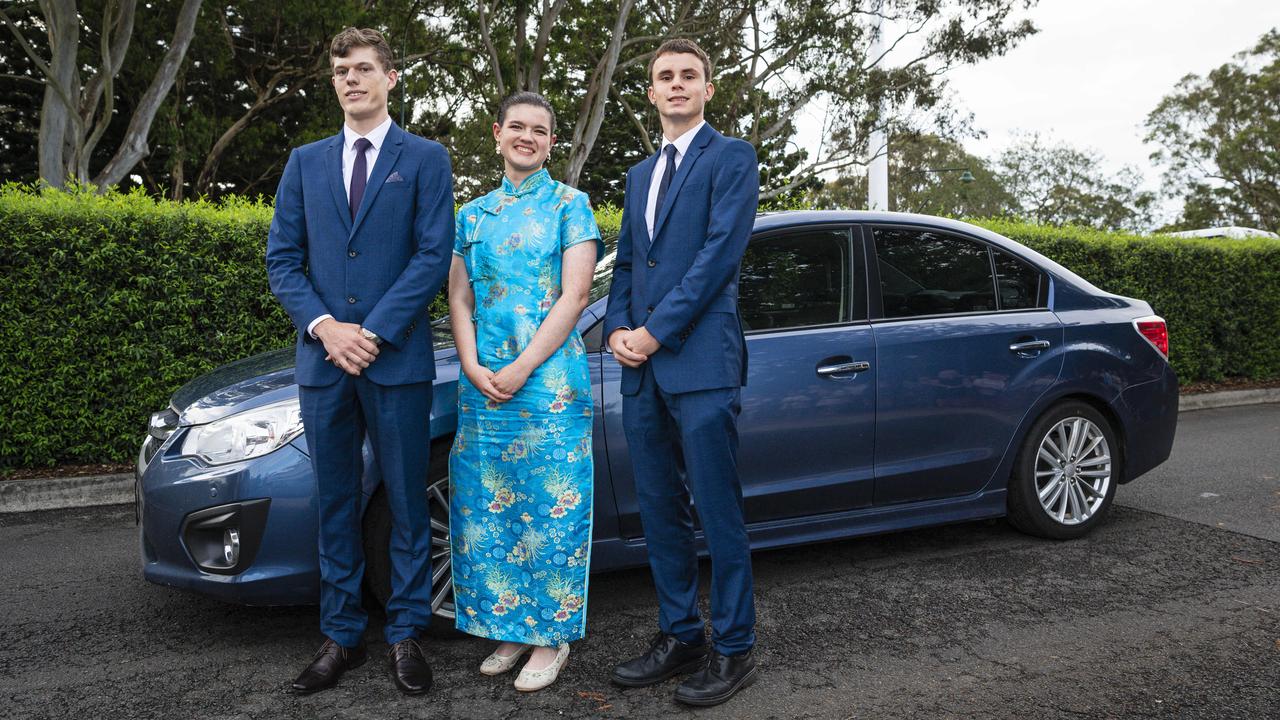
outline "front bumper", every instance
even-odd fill
[[[190,590],[232,602],[251,605],[294,605],[318,603],[319,583],[313,474],[308,457],[292,443],[259,459],[221,466],[208,466],[194,460],[175,456],[184,428],[153,448],[147,444],[159,442],[150,437],[141,451],[136,482],[140,553],[144,578],[150,582]],[[245,556],[235,567],[217,567],[206,544],[217,540],[192,531],[198,522],[233,510],[247,516],[240,538]],[[254,513],[265,508],[265,520],[253,518]],[[197,560],[206,564],[208,569],[201,568]],[[211,512],[216,507],[225,512]]]

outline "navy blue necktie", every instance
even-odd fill
[[[663,149],[663,153],[666,157],[666,162],[664,172],[659,185],[655,210],[654,222],[657,223],[657,218],[660,213],[663,206],[664,200],[676,170],[675,162],[677,150],[674,144],[669,144]]]
[[[355,141],[354,146],[356,152],[350,184],[349,199],[349,205],[351,217],[354,221],[361,203],[367,182],[367,167],[366,152],[372,145],[368,139],[362,137]]]

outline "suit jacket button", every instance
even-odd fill
[[[654,307],[652,306],[648,306],[647,309],[647,313],[651,313],[650,314],[654,311]]]
[[[347,300],[349,304],[355,304],[357,301],[357,297],[356,299],[353,295],[352,297],[348,297]]]
[[[353,258],[357,257],[359,253],[358,252],[354,250],[350,250],[348,253],[349,258]]]
[[[648,267],[652,268],[656,266],[657,263],[656,260],[650,259],[647,262]]]

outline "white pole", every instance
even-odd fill
[[[872,131],[869,140],[869,150],[873,158],[868,165],[868,209],[875,211],[888,211],[888,134],[884,129],[884,108],[882,102],[877,113],[880,128]],[[873,4],[874,19],[872,44],[869,52],[872,59],[878,58],[885,50],[883,39],[881,9],[883,0],[876,0]]]

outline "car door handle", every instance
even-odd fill
[[[1052,344],[1047,340],[1032,340],[1029,341],[1014,343],[1009,346],[1010,351],[1018,354],[1038,352],[1049,348]]]
[[[816,369],[819,376],[828,376],[847,373],[855,373],[867,371],[871,368],[871,363],[864,361],[854,361],[829,365],[821,365]]]

